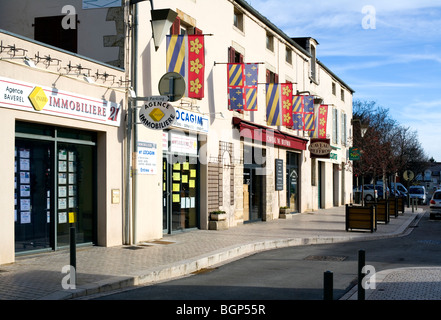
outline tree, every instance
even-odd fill
[[[398,174],[400,177],[405,170],[411,170],[415,172],[420,172],[423,164],[427,163],[428,159],[418,139],[417,132],[402,126],[390,116],[389,110],[378,105],[373,101],[366,101],[354,100],[353,107],[353,119],[359,119],[361,123],[368,125],[368,129],[365,135],[361,138],[360,129],[358,122],[354,122],[353,145],[362,149],[362,161],[354,161],[353,169],[354,175],[363,175],[368,181],[372,180],[374,184],[376,180],[380,176],[384,178]]]

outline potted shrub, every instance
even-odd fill
[[[214,211],[210,212],[210,219],[213,221],[221,221],[226,220],[226,212],[221,210],[216,210],[218,211]]]
[[[291,216],[291,209],[289,207],[285,206],[281,207],[280,206],[279,213],[279,218],[284,219],[285,219]]]

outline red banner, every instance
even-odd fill
[[[202,99],[204,96],[204,72],[205,66],[204,43],[204,35],[188,35],[188,52],[187,50],[188,58],[188,97],[191,98]]]

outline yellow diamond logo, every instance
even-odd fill
[[[35,110],[40,111],[44,108],[48,101],[48,99],[46,95],[41,87],[35,87],[29,96],[29,99]]]
[[[158,108],[154,108],[156,109],[153,109],[151,113],[149,115],[152,119],[158,122],[163,118],[165,114]]]

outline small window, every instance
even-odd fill
[[[332,84],[332,94],[335,95],[336,95],[336,85],[334,81]]]
[[[316,51],[315,47],[311,45],[310,49],[311,53],[311,77],[315,82],[316,80]]]
[[[77,29],[66,29],[62,27],[62,21],[65,16],[59,16],[36,17],[34,21],[34,39],[52,46],[66,50],[77,54],[77,47],[78,49],[77,40],[78,36]],[[75,15],[75,23],[77,20],[77,15]]]
[[[243,24],[243,13],[235,9],[234,12],[234,22],[233,22],[235,27],[239,29],[240,31],[244,31]]]
[[[266,72],[266,83],[278,83],[278,74],[275,73],[267,69]]]
[[[274,52],[274,36],[268,33],[266,35],[266,48],[271,51]]]
[[[341,89],[341,100],[344,101],[345,101],[344,89]]]
[[[287,47],[286,48],[286,53],[285,58],[287,63],[292,64],[292,50]]]

